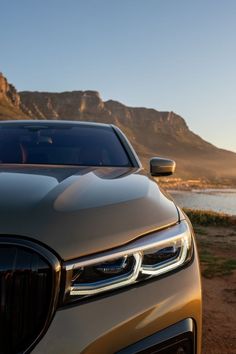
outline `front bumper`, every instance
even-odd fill
[[[139,341],[186,319],[193,319],[195,331],[195,354],[201,354],[201,284],[198,260],[195,249],[193,262],[185,268],[179,271],[164,277],[157,279],[102,297],[82,303],[61,309],[57,311],[51,324],[47,332],[31,353],[38,354],[109,354],[121,351]]]

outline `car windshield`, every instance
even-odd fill
[[[107,126],[60,124],[51,125],[33,124],[28,123],[23,125],[12,125],[4,124],[0,125],[0,164],[40,164],[63,165],[100,166],[122,166],[120,167],[132,166],[129,158],[121,142],[112,127]]]

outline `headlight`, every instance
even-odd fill
[[[170,272],[181,267],[190,260],[192,252],[192,240],[191,231],[186,221],[181,221],[180,223],[167,229],[155,232],[142,237],[124,246],[108,251],[89,257],[84,257],[77,260],[67,262],[64,264],[65,278],[65,289],[63,302],[68,303],[83,298],[123,287]]]

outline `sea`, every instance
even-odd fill
[[[236,215],[236,189],[194,189],[190,191],[170,190],[168,191],[169,193],[177,203],[179,206],[188,208],[197,209],[211,210],[213,211],[220,212],[232,215]]]

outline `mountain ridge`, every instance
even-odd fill
[[[124,104],[114,100],[103,101],[98,91],[88,90],[83,91],[79,90],[59,92],[60,93],[36,91],[27,91],[17,92],[13,86],[9,86],[7,91],[5,81],[5,99],[0,79],[0,119],[4,119],[1,113],[2,102],[8,102],[11,109],[6,119],[46,119],[60,119],[93,121],[114,124],[123,130],[130,140],[140,157],[145,167],[148,168],[148,162],[149,158],[156,155],[163,156],[175,159],[177,163],[177,176],[183,178],[200,178],[221,181],[224,179],[230,179],[236,182],[236,153],[227,150],[221,149],[206,141],[190,130],[185,120],[179,115],[173,112],[164,111],[159,111],[152,108],[138,107],[129,107]]]

